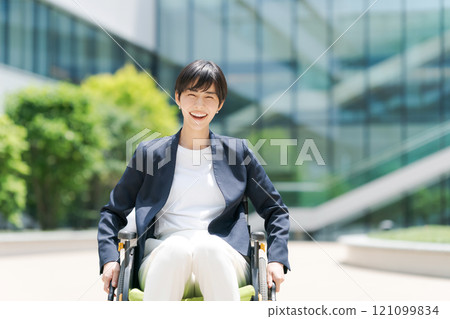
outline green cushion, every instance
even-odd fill
[[[239,289],[240,295],[240,300],[243,301],[250,301],[251,297],[255,295],[255,291],[253,286],[252,285],[249,285],[242,287]],[[144,292],[136,288],[133,289],[129,291],[129,300],[132,301],[142,301],[144,296]],[[203,297],[193,297],[195,298],[191,298],[183,299],[183,301],[203,301]]]

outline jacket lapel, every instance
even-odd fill
[[[224,198],[226,205],[224,212],[226,212],[230,204],[232,196],[231,197],[229,186],[229,179],[233,175],[229,165],[227,163],[227,158],[224,147],[221,140],[215,136],[215,135],[211,130],[210,132],[211,148],[213,156],[213,169],[216,181],[217,184]]]
[[[157,150],[159,154],[158,158],[162,158],[156,166],[156,173],[154,177],[154,182],[158,183],[158,188],[155,190],[157,194],[158,200],[155,205],[151,208],[144,220],[144,225],[148,225],[155,216],[164,206],[170,193],[170,192],[174,177],[176,161],[176,157],[180,135],[181,129],[174,135],[173,135],[167,146],[162,146]]]

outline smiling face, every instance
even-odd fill
[[[195,131],[209,129],[209,124],[212,120],[217,112],[222,108],[223,102],[220,103],[214,84],[212,84],[208,89],[194,89],[195,85],[191,86],[180,94],[175,94],[175,97],[177,104],[181,109],[184,118],[183,125]]]

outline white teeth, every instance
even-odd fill
[[[196,117],[204,117],[207,115],[205,114],[191,113],[190,114]]]

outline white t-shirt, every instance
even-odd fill
[[[210,222],[215,218],[222,213],[225,208],[225,200],[216,182],[213,170],[213,165],[210,147],[199,150],[191,150],[178,145],[175,170],[172,186],[167,200],[163,208],[156,214],[155,233],[156,238],[166,237],[175,232],[183,230],[206,230]]]

